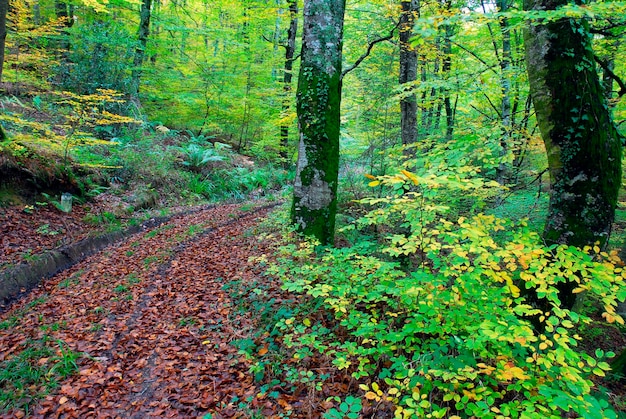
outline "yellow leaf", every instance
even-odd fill
[[[418,185],[418,179],[414,174],[410,172],[405,170],[401,170],[402,175],[403,174],[416,185]]]
[[[520,289],[516,286],[513,284],[508,284],[509,289],[513,297],[516,298],[520,296]]]
[[[380,181],[373,181],[369,183],[368,186],[372,187],[376,187],[376,186],[380,185]]]
[[[374,400],[378,399],[378,398],[377,394],[371,391],[369,391],[364,394],[365,398],[369,400]]]
[[[376,177],[370,174],[365,174],[364,176],[369,179],[372,180],[376,180]]]
[[[310,325],[312,324],[310,319],[306,318],[303,320],[303,324],[308,327],[312,326]]]

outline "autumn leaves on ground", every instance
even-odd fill
[[[209,418],[250,416],[245,413],[259,412],[265,417],[279,417],[280,412],[294,407],[284,398],[265,398],[260,396],[247,362],[231,342],[251,338],[255,320],[240,311],[224,289],[225,285],[234,281],[249,283],[257,280],[262,270],[255,258],[269,252],[270,243],[259,240],[258,222],[270,213],[271,206],[248,208],[233,204],[200,209],[187,215],[175,216],[167,223],[132,236],[44,282],[27,296],[13,303],[0,317],[0,361],[10,359],[25,349],[36,350],[35,341],[42,348],[33,368],[47,366],[48,379],[57,378],[59,383],[41,401],[29,403],[32,394],[46,393],[47,379],[31,384],[42,388],[11,388],[11,392],[23,394],[23,399],[2,417],[48,417],[85,418],[204,417]]]

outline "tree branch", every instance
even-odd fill
[[[388,36],[381,37],[369,42],[366,52],[361,55],[355,62],[354,64],[346,68],[342,72],[341,77],[343,78],[346,74],[355,69],[368,57],[372,50],[375,44],[386,41],[392,39],[396,30],[399,27],[400,23],[399,21],[391,30]]]
[[[607,63],[603,61],[598,57],[594,55],[594,59],[600,66],[605,74],[616,82],[620,88],[618,92],[618,96],[620,97],[626,94],[626,86],[625,82],[610,69]]]

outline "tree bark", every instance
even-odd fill
[[[500,27],[502,38],[502,53],[499,59],[499,63],[501,71],[500,78],[500,83],[502,98],[501,109],[502,136],[500,141],[501,149],[501,158],[504,158],[508,153],[511,147],[512,117],[511,94],[511,82],[509,73],[512,60],[510,30],[507,18],[500,18]],[[496,171],[496,181],[502,185],[506,184],[510,178],[510,165],[501,160]],[[508,0],[497,0],[498,12],[502,13],[507,12],[509,8],[509,4]]]
[[[282,109],[283,118],[288,115],[290,107],[290,97],[292,89],[293,63],[295,54],[297,29],[298,23],[298,9],[297,0],[288,0],[289,7],[290,25],[287,34],[287,40],[285,46],[285,57],[283,81],[283,90],[285,97],[283,98]],[[288,168],[289,124],[283,123],[280,128],[281,147],[280,156],[284,166]]]
[[[419,11],[419,0],[402,0],[401,7],[399,38],[400,50],[399,75],[399,81],[400,85],[414,83],[417,78],[417,52],[410,44],[411,37],[416,15]],[[401,115],[401,139],[403,147],[413,144],[417,141],[417,99],[415,93],[408,93],[402,97],[400,101]],[[412,91],[415,87],[410,85],[404,90]],[[410,152],[404,152],[407,154],[413,154]]]
[[[0,83],[2,80],[3,70],[4,64],[5,50],[7,31],[6,25],[9,2],[8,0],[0,0]]]
[[[607,243],[614,218],[621,178],[621,141],[613,122],[595,66],[588,23],[579,19],[562,18],[556,21],[530,26],[525,35],[527,69],[529,78],[530,90],[538,123],[547,153],[551,187],[549,209],[543,236],[547,244],[561,243],[581,247],[599,242],[602,248]],[[526,10],[553,10],[557,7],[566,4],[567,0],[526,0],[525,5]],[[571,308],[576,300],[572,293],[573,283],[567,282],[559,285],[559,297],[564,308]]]
[[[297,113],[300,134],[292,210],[292,220],[298,231],[315,238],[325,245],[333,243],[336,211],[339,157],[340,116],[342,60],[342,46],[345,0],[305,0],[301,64],[297,92]]]
[[[138,33],[138,42],[133,61],[133,68],[131,78],[130,94],[132,98],[137,99],[139,91],[141,75],[141,67],[145,60],[146,51],[148,38],[150,33],[151,6],[152,0],[143,0],[140,11],[140,21]]]

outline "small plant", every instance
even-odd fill
[[[120,284],[121,285],[117,285],[113,290],[114,292],[119,293],[125,293],[129,291],[129,289],[127,286]]]
[[[347,396],[345,400],[339,404],[339,408],[333,408],[324,414],[324,419],[357,419],[360,417],[360,413],[362,409],[362,403],[361,399],[351,396]]]
[[[36,231],[38,234],[45,235],[53,236],[59,234],[59,231],[53,230],[51,229],[50,225],[46,223],[37,228]]]
[[[196,318],[192,317],[183,317],[179,319],[178,326],[181,327],[192,326],[197,324],[198,322],[198,320]]]
[[[203,167],[210,162],[217,162],[224,161],[225,157],[219,153],[219,151],[213,147],[209,148],[204,148],[197,144],[191,143],[185,147],[181,147],[180,150],[183,154],[183,159],[182,164],[195,172],[200,172]]]

